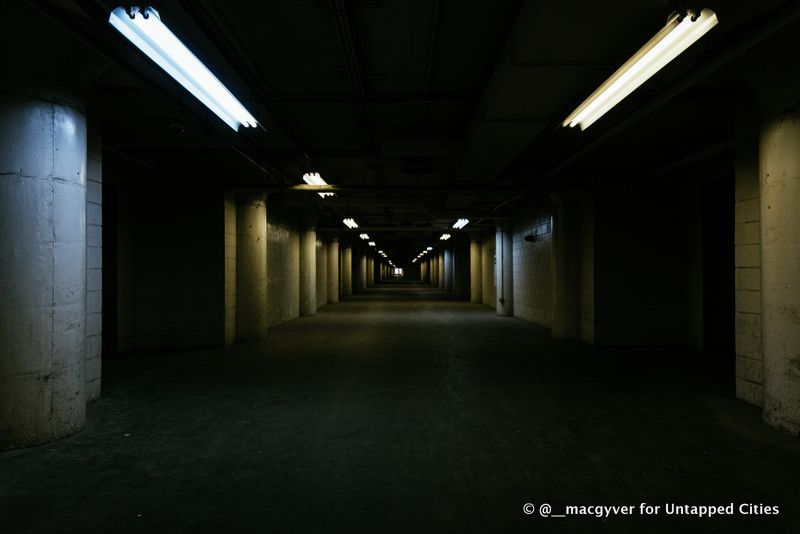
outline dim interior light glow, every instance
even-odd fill
[[[241,126],[256,127],[259,123],[208,68],[162,23],[159,13],[151,7],[140,8],[135,6],[130,9],[131,17],[124,7],[118,7],[110,13],[109,23],[133,44],[178,82],[235,131]]]
[[[676,13],[669,18],[666,25],[582,103],[563,121],[562,125],[572,127],[579,125],[582,131],[587,128],[662,68],[683,52],[718,23],[717,15],[709,9],[702,9],[700,13],[690,10],[682,17]]]
[[[343,219],[343,224],[345,224],[348,228],[353,229],[358,228],[358,225],[353,218],[347,218]]]
[[[451,235],[447,233],[444,233],[440,238],[440,240],[444,240],[445,241],[449,239],[450,239]]]
[[[453,226],[454,229],[461,229],[465,227],[469,222],[469,219],[463,218],[459,218],[455,224]]]
[[[370,239],[368,234],[364,233],[361,233],[359,237],[363,240],[368,240]]]
[[[328,185],[326,181],[322,178],[318,172],[314,172],[312,173],[305,173],[303,176],[303,180],[310,185]],[[335,193],[329,192],[319,192],[318,195],[323,198],[336,196]]]

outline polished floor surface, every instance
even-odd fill
[[[800,442],[762,424],[759,409],[733,399],[731,364],[686,351],[643,349],[597,349],[578,343],[553,341],[546,330],[411,284],[376,288],[340,304],[323,307],[315,317],[295,320],[271,330],[268,341],[215,350],[139,352],[105,359],[103,398],[89,406],[86,429],[71,438],[27,449],[0,453],[0,532],[534,532],[800,532]],[[660,505],[658,516],[542,518],[539,511],[546,502],[557,515],[568,505]],[[736,505],[737,515],[711,519],[665,515],[666,503],[686,505]],[[779,506],[779,515],[739,515],[738,506],[745,503]],[[525,502],[536,506],[533,516],[522,513]]]

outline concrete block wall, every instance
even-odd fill
[[[299,258],[300,250],[298,226],[291,213],[279,204],[268,197],[267,214],[267,268],[268,286],[267,291],[268,325],[272,327],[289,320],[299,317]]]
[[[484,237],[481,241],[481,260],[482,264],[481,268],[482,282],[482,300],[483,304],[492,308],[496,308],[496,284],[495,271],[496,265],[495,250],[496,246],[495,235],[491,234]]]
[[[224,247],[224,210],[219,207],[224,194],[218,185],[199,179],[192,182],[191,187],[179,182],[170,183],[168,176],[160,180],[143,182],[136,195],[139,208],[132,221],[134,226],[134,271],[135,285],[134,300],[135,314],[134,327],[136,348],[176,348],[215,347],[225,345],[225,332],[224,310],[225,305],[224,262],[219,260]]]
[[[762,315],[761,290],[761,247],[758,136],[758,129],[743,121],[737,130],[735,161],[734,201],[735,287],[735,338],[736,360],[736,394],[738,398],[758,406],[763,406]]]
[[[234,195],[228,191],[224,199],[224,317],[224,345],[230,345],[236,341],[236,295],[237,291],[236,280],[236,201]]]
[[[514,316],[537,325],[549,328],[552,322],[552,298],[551,241],[552,234],[551,213],[546,203],[533,201],[515,215],[513,227],[513,266]],[[524,241],[527,235],[535,236],[535,242]]]
[[[316,303],[317,309],[326,304],[328,300],[328,287],[327,283],[328,271],[328,250],[327,241],[318,236],[316,243]]]
[[[86,265],[87,269],[86,290],[86,400],[91,401],[98,399],[101,393],[102,343],[102,144],[99,120],[90,117],[87,130],[86,211]]]
[[[583,342],[594,345],[595,341],[595,312],[594,289],[594,216],[593,195],[587,194],[580,199],[579,247],[580,253],[579,277],[580,291],[579,303],[580,307],[580,338]]]

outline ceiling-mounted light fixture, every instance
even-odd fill
[[[454,229],[461,229],[465,227],[469,222],[469,219],[463,218],[461,218],[457,220],[457,221],[453,226]]]
[[[370,239],[368,234],[364,233],[362,233],[358,236],[363,240],[368,240]]]
[[[449,239],[450,239],[451,235],[447,233],[444,233],[440,238],[440,240],[444,240],[445,241]]]
[[[428,251],[432,251],[433,249],[433,247],[431,246],[429,246],[425,249]]]
[[[579,125],[583,131],[658,71],[689,47],[718,23],[717,15],[709,9],[702,9],[699,13],[690,9],[684,14],[675,13],[668,19],[667,24],[565,119],[561,125],[572,127]]]
[[[314,172],[312,173],[305,173],[303,176],[303,180],[310,185],[328,185],[326,181],[322,178],[318,172]],[[336,196],[334,192],[319,192],[318,195],[323,198]]]
[[[416,258],[412,260],[412,263],[415,263],[417,260],[417,258]]]
[[[238,132],[239,126],[256,127],[258,122],[206,66],[162,23],[159,13],[152,7],[132,7],[128,10],[122,7],[118,7],[110,13],[109,23],[133,44],[191,93],[234,130]]]
[[[368,244],[371,247],[375,247],[376,245],[377,244],[373,241],[369,241]]]
[[[355,222],[353,218],[347,218],[343,219],[343,224],[345,224],[348,228],[353,229],[358,228],[358,224]]]

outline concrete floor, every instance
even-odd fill
[[[89,407],[87,428],[74,437],[33,448],[0,453],[0,532],[499,532],[503,531],[694,532],[797,532],[800,527],[800,443],[763,425],[759,410],[732,398],[731,379],[697,354],[668,350],[594,349],[583,344],[551,341],[548,332],[515,319],[497,317],[489,308],[449,299],[439,292],[397,286],[375,290],[273,329],[267,342],[237,345],[223,350],[142,352],[105,360],[103,398]],[[608,519],[525,516],[521,509],[526,502],[551,504],[556,514],[566,505],[691,504],[761,503],[780,506],[780,515],[713,519],[632,516]]]

